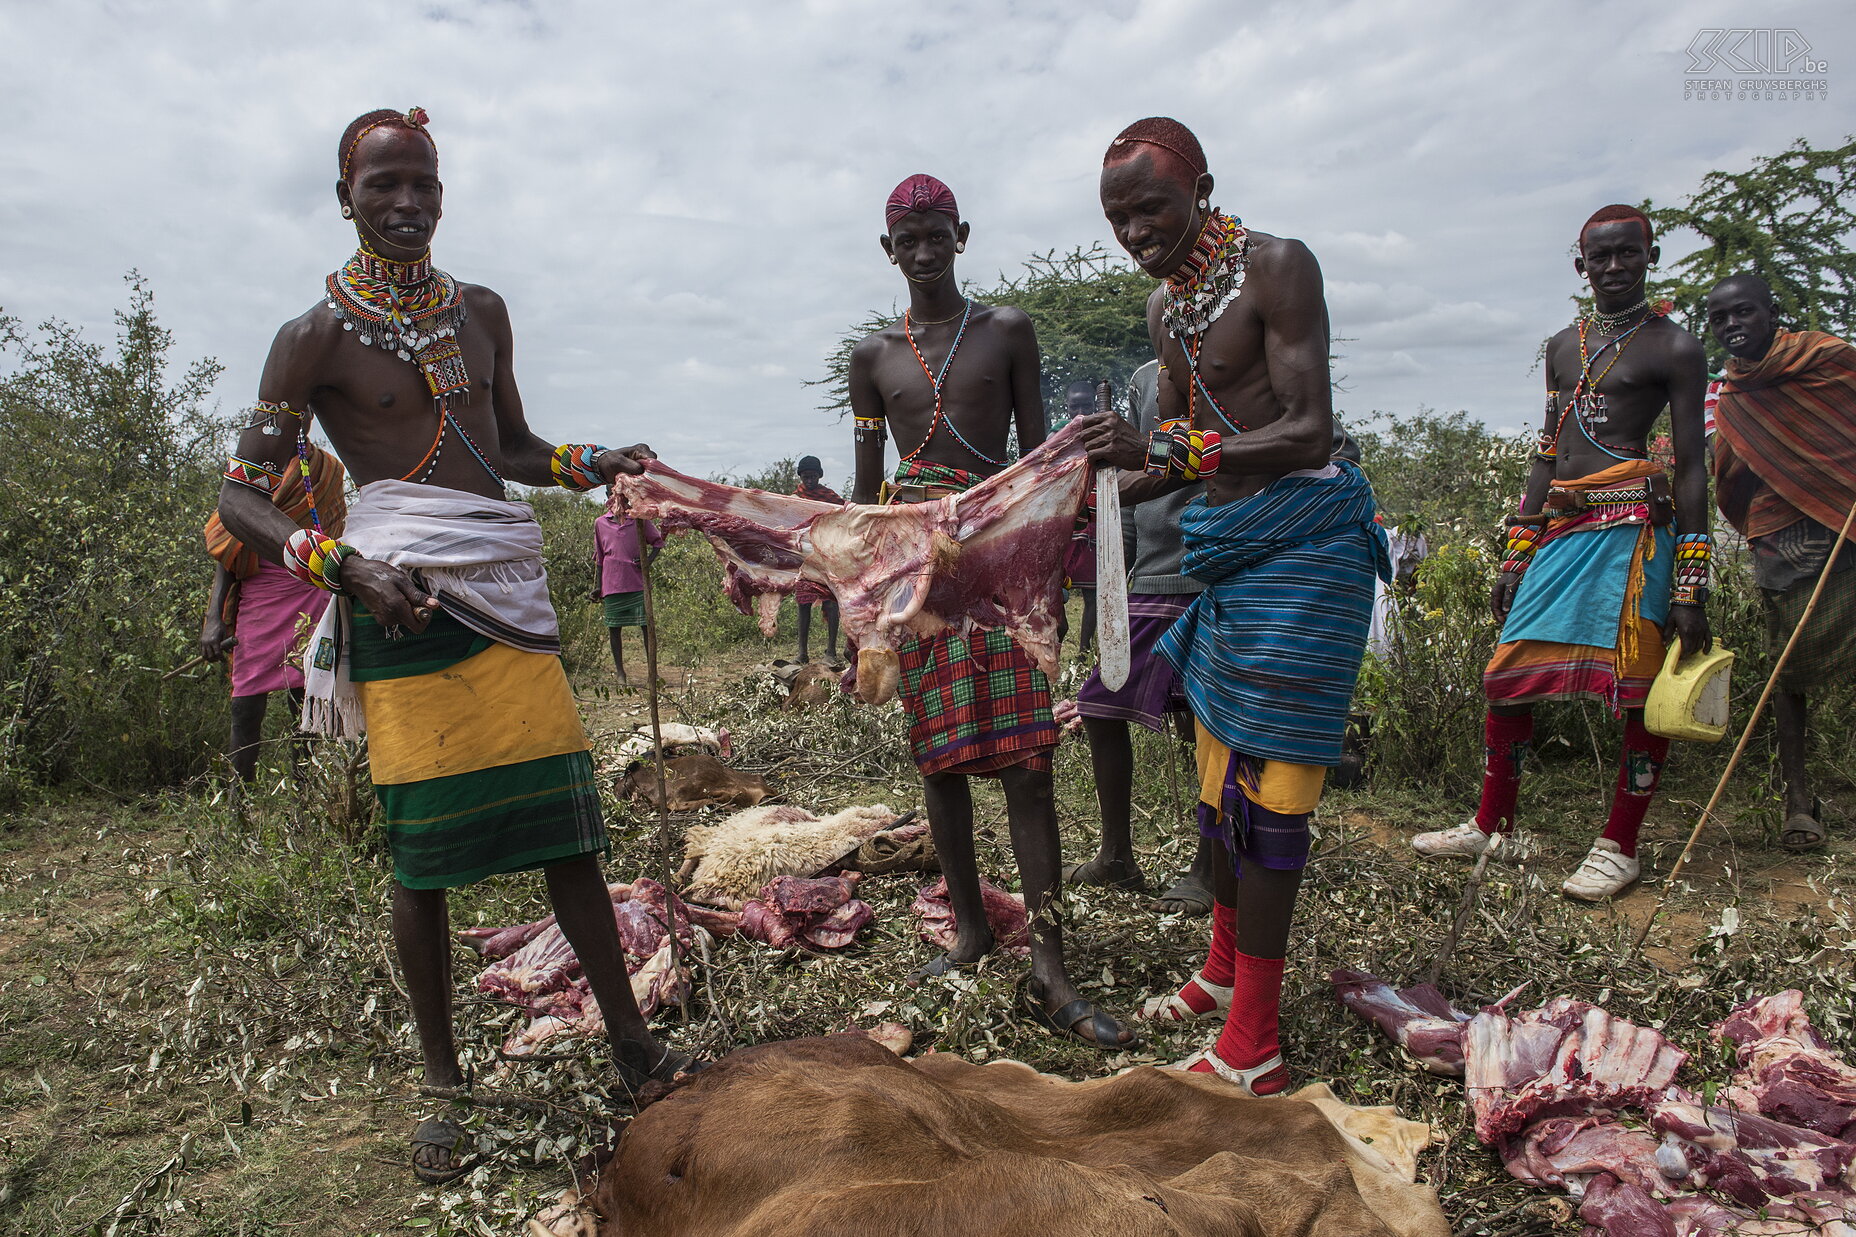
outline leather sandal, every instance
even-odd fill
[[[1022,991],[1025,1005],[1033,1020],[1049,1031],[1107,1051],[1121,1051],[1139,1043],[1139,1036],[1130,1032],[1131,1038],[1124,1042],[1119,1036],[1128,1029],[1103,1011],[1097,1004],[1084,998],[1073,999],[1054,1012],[1046,1011],[1043,982],[1029,977],[1024,983]],[[1076,1028],[1087,1019],[1089,1023],[1089,1034],[1080,1033]]]

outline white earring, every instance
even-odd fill
[[[341,209],[341,214],[344,219],[352,219],[354,215],[353,207],[344,205]]]
[[[1198,203],[1198,207],[1202,211],[1209,209],[1209,201],[1205,198],[1201,198]]]
[[[957,253],[964,253],[965,249],[965,245],[964,241],[957,241],[955,248]]]
[[[892,253],[888,255],[888,260],[892,265],[897,264],[898,260],[896,256]]]

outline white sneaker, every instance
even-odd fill
[[[1590,902],[1603,901],[1614,897],[1640,878],[1641,866],[1637,858],[1623,855],[1618,844],[1610,839],[1599,838],[1579,867],[1563,884],[1562,891],[1567,897]]]
[[[1474,822],[1470,821],[1446,830],[1421,833],[1411,839],[1412,848],[1420,855],[1426,857],[1454,857],[1477,858],[1490,844],[1492,835],[1484,833]]]

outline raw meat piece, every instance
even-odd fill
[[[1431,1073],[1448,1076],[1463,1076],[1463,1028],[1471,1016],[1455,1009],[1434,985],[1424,984],[1397,990],[1369,973],[1353,970],[1336,970],[1330,977],[1339,1000],[1349,1009],[1373,1022]]]
[[[874,919],[874,912],[867,904],[853,897],[858,876],[854,873],[839,876],[807,879],[784,875],[776,877],[742,908],[741,933],[782,949],[796,944],[822,949],[843,948],[851,943],[857,931]]]
[[[579,962],[558,925],[552,925],[511,956],[488,967],[478,976],[478,987],[481,992],[526,1006],[530,996],[562,987],[579,972]]]
[[[1579,1216],[1587,1225],[1586,1235],[1604,1234],[1608,1237],[1679,1237],[1676,1222],[1665,1207],[1636,1185],[1622,1181],[1608,1173],[1601,1173],[1592,1180],[1579,1209]]]
[[[1772,1198],[1807,1192],[1841,1193],[1856,1206],[1856,1194],[1841,1179],[1856,1158],[1856,1145],[1754,1114],[1718,1106],[1671,1101],[1649,1106],[1652,1127],[1685,1143],[1700,1180],[1748,1207],[1761,1208]]]
[[[1021,899],[981,880],[981,893],[987,919],[997,945],[1018,957],[1028,956],[1030,943],[1027,912]],[[924,918],[920,930],[922,937],[943,950],[953,949],[957,939],[956,917],[949,898],[946,880],[944,876],[934,884],[921,890],[910,909]]]
[[[546,1042],[561,1035],[604,1036],[606,1030],[602,1012],[581,977],[574,987],[549,995],[549,1008],[526,1027],[510,1036],[501,1047],[506,1056],[530,1055]],[[683,1004],[689,989],[688,969],[677,965],[673,943],[667,935],[661,948],[631,971],[630,981],[634,999],[646,1019],[665,1004]]]
[[[1710,1031],[1714,1040],[1735,1042],[1739,1067],[1732,1086],[1723,1094],[1728,1103],[1787,1123],[1847,1140],[1856,1140],[1856,1070],[1836,1055],[1802,1010],[1803,994],[1794,988],[1741,1006]]]
[[[860,899],[852,899],[834,910],[828,915],[808,925],[803,934],[804,938],[816,948],[827,949],[841,948],[850,944],[860,929],[874,920],[874,910]]]
[[[947,629],[1004,628],[1048,676],[1057,673],[1056,638],[1061,600],[1061,566],[1091,473],[1075,427],[1065,427],[1009,468],[961,494],[926,503],[882,507],[854,504],[842,507],[697,480],[652,461],[641,476],[619,478],[608,509],[622,516],[657,519],[664,529],[695,528],[705,533],[725,563],[725,592],[744,614],[751,612],[752,598],[793,592],[802,578],[827,586],[837,598],[845,630],[862,652],[891,650],[902,631],[929,637]]]
[[[772,879],[761,891],[761,897],[782,914],[828,914],[849,901],[855,892],[856,878],[847,876],[810,878],[782,875]]]
[[[1476,1117],[1476,1135],[1487,1144],[1518,1132],[1539,1118],[1643,1106],[1667,1089],[1688,1056],[1656,1031],[1614,1018],[1598,1007],[1566,998],[1557,998],[1540,1009],[1511,1018],[1495,1009],[1484,1010],[1470,1022],[1464,1040],[1465,1082]]]
[[[532,1052],[538,1044],[559,1033],[604,1034],[604,1024],[577,959],[561,928],[551,919],[490,932],[475,928],[466,939],[487,943],[539,929],[519,950],[485,968],[478,978],[479,991],[527,1008],[537,1019],[507,1042],[506,1052]],[[662,1003],[682,1003],[689,985],[688,965],[678,966],[679,951],[685,962],[694,949],[696,924],[712,922],[733,932],[739,921],[732,913],[689,907],[656,882],[645,878],[633,884],[608,885],[635,998],[647,1019]],[[665,926],[675,924],[675,943]]]
[[[689,915],[680,899],[655,880],[642,878],[633,885],[630,900],[615,904],[615,915],[621,939],[627,954],[646,959],[659,950],[673,923],[679,940],[687,947],[691,943]]]
[[[1691,1177],[1687,1161],[1680,1149],[1668,1146],[1647,1129],[1624,1125],[1608,1115],[1577,1118],[1554,1117],[1535,1122],[1521,1135],[1503,1141],[1500,1149],[1507,1169],[1520,1181],[1542,1187],[1561,1187],[1578,1196],[1595,1175],[1606,1173],[1653,1194],[1667,1194],[1684,1187]]]

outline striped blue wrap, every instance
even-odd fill
[[[1216,508],[1197,498],[1181,512],[1182,573],[1208,585],[1178,622],[1163,635],[1156,650],[1179,671],[1192,712],[1213,735],[1235,752],[1261,759],[1331,767],[1339,761],[1348,712],[1369,629],[1375,577],[1391,580],[1387,536],[1374,519],[1376,505],[1370,484],[1358,467],[1338,460],[1330,471],[1280,478],[1255,495]]]

